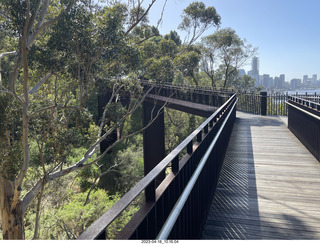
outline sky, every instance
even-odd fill
[[[302,79],[304,74],[310,77],[316,73],[320,79],[320,0],[201,0],[207,6],[213,6],[221,17],[221,24],[220,29],[229,27],[235,30],[239,37],[247,40],[247,42],[258,48],[259,65],[260,75],[264,74],[268,74],[273,77],[285,74],[287,82],[294,78]],[[193,0],[167,0],[167,4],[164,13],[162,22],[159,28],[161,34],[164,35],[170,32],[170,30],[176,30],[182,38],[185,34],[177,29],[181,21],[181,15],[184,10]],[[150,24],[156,25],[163,7],[164,0],[158,0],[150,12],[149,16]],[[203,35],[204,36],[211,34],[215,32],[217,28],[212,28]],[[248,66],[242,67],[247,71],[251,70],[250,61]]]

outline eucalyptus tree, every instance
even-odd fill
[[[177,32],[175,31],[170,31],[170,33],[165,35],[164,38],[164,39],[168,40],[172,40],[177,44],[175,45],[180,46],[182,43],[181,39]]]
[[[224,28],[226,29],[221,29],[210,35],[205,37],[203,40],[204,49],[203,47],[203,62],[205,63],[208,76],[211,78],[214,73],[214,67],[223,68],[224,72],[224,78],[223,87],[226,88],[228,82],[231,76],[235,74],[239,68],[246,64],[257,52],[257,48],[252,47],[252,45],[246,43],[246,40],[239,37],[233,29],[229,28]]]
[[[131,31],[143,21],[156,0],[151,0],[146,10],[141,9],[140,1],[129,0],[126,5],[117,3],[110,5],[100,6],[89,0],[23,0],[6,0],[0,2],[0,37],[9,36],[11,41],[0,45],[2,70],[0,93],[1,116],[0,121],[0,209],[3,239],[24,239],[24,216],[28,207],[43,190],[46,184],[65,175],[92,165],[99,161],[105,154],[98,155],[99,144],[114,130],[122,124],[139,105],[145,95],[139,85],[130,78],[119,84],[115,78],[128,74],[134,70],[139,56],[137,49],[126,40]],[[83,112],[87,101],[95,86],[99,87],[99,82],[109,86],[114,92],[108,104],[117,99],[115,93],[124,87],[130,91],[133,99],[125,109],[120,108],[115,122],[106,127],[108,105],[98,125],[94,131],[94,139],[86,143],[87,149],[81,159],[68,165],[65,162],[65,152],[74,139],[73,130],[78,122],[71,118],[74,111]],[[37,142],[40,165],[42,169],[36,182],[26,184],[30,179],[26,178],[31,163],[30,142]],[[53,157],[46,156],[44,148],[51,143],[54,150]],[[120,142],[116,141],[109,149]],[[102,135],[103,128],[107,132]],[[108,72],[107,78],[102,77]],[[23,189],[27,184],[30,188]]]
[[[198,52],[194,51],[189,51],[185,53],[182,53],[175,58],[174,60],[174,64],[177,69],[178,70],[186,77],[191,77],[196,86],[197,84],[198,86],[198,82],[196,78],[196,73],[198,72],[199,68],[199,63],[201,55]]]
[[[140,66],[140,76],[142,79],[146,79],[155,81],[159,83],[172,83],[174,77],[175,69],[173,60],[178,53],[178,47],[174,41],[170,39],[165,39],[161,36],[155,36],[143,42],[139,45],[139,48],[142,58]]]
[[[256,90],[255,86],[254,85],[254,78],[253,78],[248,75],[244,75],[240,78],[239,76],[232,85],[240,92],[243,93],[247,93],[247,92]]]
[[[202,40],[200,47],[202,53],[200,63],[201,70],[207,75],[211,82],[211,86],[216,89],[216,77],[217,79],[216,71],[218,68],[219,63],[218,54],[218,50],[216,46],[212,45],[212,43],[207,39],[209,38],[205,37]]]
[[[195,42],[205,31],[212,27],[219,27],[221,22],[221,17],[216,11],[216,9],[212,6],[206,7],[203,2],[192,2],[188,7],[183,10],[182,21],[178,28],[187,32],[185,40],[185,45],[189,46]]]

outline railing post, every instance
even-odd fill
[[[192,139],[189,144],[188,142],[187,148],[187,152],[188,154],[192,154],[193,152],[193,144]]]
[[[260,92],[261,98],[261,115],[267,115],[267,92]]]

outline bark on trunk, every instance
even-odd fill
[[[0,178],[0,211],[2,223],[2,231],[4,240],[18,240],[25,239],[24,228],[24,220],[21,206],[22,206],[20,201],[16,204],[15,208],[11,209],[13,194],[14,190],[11,183],[7,179]]]
[[[214,78],[213,77],[209,77],[211,78],[212,88],[215,89],[216,89],[215,82]]]
[[[196,79],[194,74],[192,72],[192,76],[194,83],[195,81],[196,86],[198,86],[198,81]]]

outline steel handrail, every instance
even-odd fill
[[[292,100],[296,102],[298,102],[298,100],[300,100],[304,102],[309,103],[309,108],[311,103],[312,104],[316,106],[319,106],[319,102],[312,101],[298,96],[289,95],[289,97],[288,95],[289,101],[291,97],[292,98],[294,99],[291,99]]]
[[[235,107],[237,103],[238,99],[237,98],[225,119],[219,130],[214,138],[205,154],[202,158],[194,173],[193,174],[190,179],[182,194],[177,201],[174,207],[165,223],[159,233],[156,239],[159,240],[163,240],[167,239],[179,215],[182,210],[184,205],[188,198],[197,180],[213,149],[217,141],[218,140],[223,129]]]
[[[320,117],[307,111],[303,109],[288,102],[286,102],[287,104],[299,110],[300,111],[301,111],[308,115],[313,117],[318,120],[320,120]]]
[[[235,93],[233,89],[226,89],[222,88],[218,89],[214,89],[213,87],[207,86],[196,86],[189,84],[179,84],[163,83],[151,82],[147,80],[140,80],[141,84],[152,85],[163,88],[174,88],[179,89],[184,88],[202,91],[211,92],[209,93],[215,92],[222,93],[222,92],[231,94]]]

